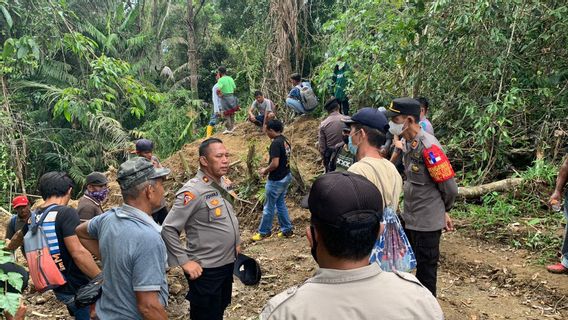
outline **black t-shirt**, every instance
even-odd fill
[[[87,278],[75,263],[71,255],[65,245],[64,238],[76,235],[75,230],[80,223],[79,215],[75,209],[64,206],[56,206],[49,211],[51,212],[58,211],[55,220],[55,230],[57,237],[61,261],[65,269],[62,272],[68,284],[53,290],[56,292],[67,293],[74,293],[82,286],[89,282],[88,276]],[[39,219],[42,212],[41,209],[37,211],[37,219]],[[54,260],[57,265],[58,261],[55,257]],[[24,230],[26,233],[29,225]]]
[[[289,158],[291,151],[291,147],[289,143],[283,135],[279,135],[272,140],[269,151],[269,157],[270,155],[269,165],[273,158],[279,158],[279,164],[277,168],[273,171],[269,173],[268,179],[273,181],[277,181],[281,180],[287,176],[290,172],[289,163]]]

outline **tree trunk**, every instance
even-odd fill
[[[469,187],[459,187],[458,191],[458,195],[466,199],[471,198],[476,198],[491,192],[496,191],[508,191],[518,186],[523,182],[523,178],[509,178],[502,180],[477,186]]]
[[[187,1],[188,6],[187,17],[187,37],[188,49],[187,53],[189,74],[190,84],[190,88],[195,98],[199,97],[198,96],[198,64],[196,47],[195,22],[194,9],[193,5],[192,0]]]
[[[16,121],[14,121],[14,117],[11,111],[9,97],[9,93],[6,79],[2,76],[0,76],[0,81],[2,89],[2,93],[4,102],[3,105],[6,115],[10,119],[5,129],[7,134],[2,134],[2,138],[6,140],[2,142],[9,146],[12,160],[14,164],[16,177],[20,185],[23,194],[26,194],[26,190],[24,176],[25,150],[25,144],[22,144],[24,147],[20,150],[17,143],[20,138],[24,141],[23,135],[19,129]]]

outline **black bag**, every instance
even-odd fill
[[[102,272],[94,278],[87,284],[81,287],[77,292],[75,296],[75,303],[76,307],[81,308],[94,304],[102,295],[103,274]]]

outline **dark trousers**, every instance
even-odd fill
[[[349,100],[347,98],[343,101],[339,101],[341,106],[341,113],[344,115],[349,115],[349,108],[350,108],[349,104]]]
[[[190,319],[195,320],[223,320],[224,311],[231,301],[234,262],[224,266],[213,268],[204,268],[201,276],[194,280],[190,280],[188,274],[185,275],[189,285],[189,291],[185,298],[190,301]]]
[[[330,162],[334,150],[330,148],[326,148],[324,152],[323,160],[323,164],[325,169],[325,173],[331,172],[335,170],[335,166],[334,162],[332,165],[331,160]]]
[[[439,246],[440,244],[441,230],[436,231],[426,232],[405,229],[405,232],[413,249],[417,263],[416,278],[436,297],[437,268],[440,255],[440,251]]]

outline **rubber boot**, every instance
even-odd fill
[[[212,136],[214,127],[210,125],[209,124],[206,128],[206,139],[211,137]]]

